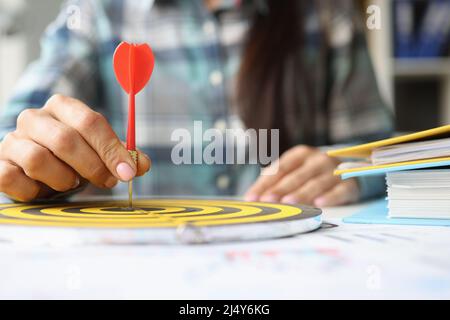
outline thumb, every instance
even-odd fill
[[[141,176],[148,172],[150,170],[152,163],[150,157],[148,156],[140,150],[137,150],[138,153],[137,170],[136,176]]]

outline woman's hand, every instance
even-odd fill
[[[339,163],[337,160],[328,156],[317,149],[305,146],[297,146],[284,153],[277,162],[268,167],[246,194],[245,199],[249,201],[282,202],[282,203],[295,204],[299,203],[321,207],[342,205],[358,201],[359,196],[359,189],[358,182],[354,179],[342,181],[339,177],[333,175],[333,172]],[[275,174],[264,174],[273,172]]]
[[[118,180],[128,181],[134,177],[142,175],[150,169],[151,161],[146,155],[139,153],[137,168],[125,147],[118,138],[105,118],[78,100],[60,95],[55,95],[47,101],[45,106],[40,109],[26,109],[18,117],[16,130],[8,134],[0,144],[0,191],[17,200],[24,201],[30,201],[36,198],[44,197],[56,192],[64,192],[77,187],[80,183],[80,178],[84,178],[98,187],[111,188],[117,184]]]

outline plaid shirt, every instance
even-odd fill
[[[201,0],[176,0],[172,1],[150,0],[76,0],[66,2],[55,22],[49,26],[42,40],[41,58],[30,66],[20,81],[0,120],[0,136],[15,129],[17,115],[26,108],[43,106],[52,93],[60,93],[78,98],[106,116],[119,136],[123,139],[126,131],[127,98],[113,75],[112,58],[115,48],[121,41],[150,43],[154,52],[156,63],[150,84],[136,97],[137,145],[153,159],[153,170],[144,177],[136,179],[136,193],[143,195],[155,194],[186,195],[240,195],[256,178],[260,168],[254,165],[174,165],[170,157],[172,148],[176,142],[170,141],[171,133],[178,128],[192,128],[195,119],[203,121],[203,128],[216,128],[220,129],[242,127],[242,123],[233,111],[234,83],[239,64],[243,41],[249,22],[248,12],[235,1],[225,1],[220,15],[209,12]],[[327,66],[320,66],[315,88],[329,88],[320,95],[327,95],[329,103],[328,128],[330,143],[357,143],[371,138],[386,136],[391,130],[390,116],[382,102],[378,93],[362,30],[348,1],[340,1],[346,5],[338,7],[331,5],[329,11],[313,10],[306,18],[307,39],[313,39],[324,33],[319,20],[328,14],[330,60]],[[318,41],[311,40],[306,45],[308,63],[312,66],[318,65]],[[364,196],[378,192],[363,180]],[[124,195],[126,186],[122,184],[115,189]],[[303,143],[300,136],[297,143]]]

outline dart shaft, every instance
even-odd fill
[[[127,141],[127,148],[136,165],[137,165],[137,156],[135,138],[135,95],[134,91],[135,69],[135,47],[133,44],[130,48],[129,65],[129,85],[130,89],[129,96],[129,111],[128,118]],[[128,184],[128,206],[131,210],[133,207],[133,180],[130,180]]]
[[[132,92],[129,95],[129,104],[128,117],[127,138],[127,149],[130,150],[135,150],[136,148],[135,135],[135,96]]]

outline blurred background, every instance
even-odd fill
[[[366,10],[371,5],[377,5],[381,10],[381,30],[367,30],[370,51],[373,59],[381,92],[386,100],[396,113],[396,125],[398,131],[416,131],[444,124],[450,124],[450,57],[449,53],[450,27],[450,0],[356,0],[364,20],[368,17]],[[28,63],[37,58],[39,53],[39,37],[47,25],[56,15],[63,0],[0,0],[0,106],[5,102],[19,76]]]
[[[61,6],[62,0],[0,0],[0,107],[4,104],[18,78],[28,64],[39,56],[40,49],[39,44],[40,36],[47,26],[56,16]]]

